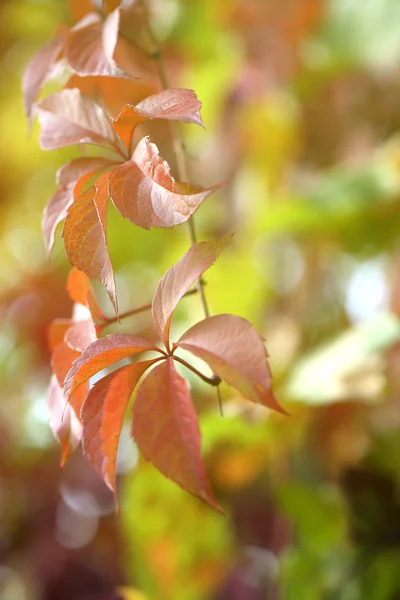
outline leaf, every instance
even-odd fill
[[[48,333],[48,342],[50,350],[54,350],[55,347],[62,342],[67,331],[71,325],[71,319],[53,319],[49,326]]]
[[[55,233],[58,225],[66,218],[68,211],[74,200],[79,194],[88,180],[101,170],[113,164],[113,161],[100,157],[82,157],[73,160],[60,168],[57,173],[57,182],[61,187],[52,197],[45,208],[42,221],[42,228],[46,249],[49,256],[54,245]]]
[[[77,74],[81,76],[123,76],[125,75],[115,62],[113,57],[118,37],[120,11],[117,9],[107,16],[104,23],[98,14],[86,16],[84,26],[80,24],[72,29],[68,37],[64,50],[64,56],[71,69]]]
[[[88,307],[92,315],[92,317],[101,320],[104,318],[104,314],[98,304],[89,278],[81,271],[75,268],[73,268],[69,273],[66,286],[68,293],[72,301]]]
[[[89,345],[97,339],[96,330],[92,320],[85,321],[81,321],[70,326],[65,334],[64,339],[65,343],[73,350],[81,352]]]
[[[76,359],[80,357],[81,353],[82,352],[74,350],[68,346],[63,341],[54,348],[52,356],[52,368],[60,386],[64,386],[65,379],[73,364]]]
[[[127,104],[119,114],[118,117],[112,120],[112,125],[115,131],[121,139],[129,152],[130,152],[134,133],[138,125],[148,120],[148,118],[139,113],[134,106]]]
[[[46,249],[48,256],[50,256],[55,240],[55,233],[58,226],[66,217],[69,209],[73,203],[74,198],[73,191],[69,188],[61,188],[55,192],[44,209],[42,223],[42,231]]]
[[[78,143],[86,143],[95,144],[112,148],[116,144],[117,140],[115,133],[108,118],[100,106],[89,98],[85,97],[76,89],[66,89],[49,96],[37,105],[38,117],[41,125],[40,142],[42,149],[51,150]]]
[[[66,38],[66,34],[62,33],[41,49],[29,62],[24,72],[22,82],[23,99],[25,111],[30,128],[32,124],[33,110],[33,106],[38,94],[52,67],[60,56]]]
[[[171,120],[176,120],[189,123],[197,124],[204,127],[200,112],[202,104],[196,95],[194,91],[189,89],[176,88],[174,89],[168,89],[148,97],[139,103],[136,108],[142,115],[151,118],[161,118]]]
[[[125,106],[116,119],[112,121],[114,129],[124,143],[129,152],[131,148],[133,135],[138,125],[147,120],[156,118],[160,119],[177,120],[185,122],[198,124],[204,127],[200,114],[201,103],[197,98],[196,94],[192,90],[184,89],[169,89],[150,96],[135,106],[129,104]]]
[[[169,357],[166,361],[155,367],[144,380],[138,390],[133,408],[132,435],[145,459],[152,462],[157,469],[184,489],[209,504],[218,511],[223,512],[213,495],[201,457],[201,437],[196,413],[191,399],[187,381],[179,375],[174,366],[173,359]]]
[[[55,375],[52,375],[49,386],[46,402],[50,427],[56,439],[60,445],[62,453],[61,460],[61,466],[63,466],[80,442],[82,430],[79,420],[76,416],[74,411],[68,403],[67,404],[63,396],[62,388],[59,384]]]
[[[107,244],[106,233],[107,202],[109,197],[108,186],[109,174],[105,173],[97,180],[96,184],[81,194],[70,207],[65,222],[62,234],[68,259],[74,267],[82,271],[89,277],[100,281],[105,287],[114,306],[116,314],[118,314],[115,279]]]
[[[114,161],[108,159],[103,157],[85,157],[87,156],[74,159],[64,165],[58,169],[56,177],[57,184],[62,187],[69,186],[76,183],[79,180],[85,175],[89,174],[93,174],[114,164]]]
[[[172,177],[167,163],[159,156],[157,147],[146,136],[139,143],[131,160],[114,169],[110,176],[110,194],[113,202],[119,212],[135,224],[146,229],[153,227],[163,228],[181,224],[187,221],[200,205],[216,188],[192,188],[187,184],[176,183]]]
[[[93,343],[76,359],[65,380],[64,392],[65,397],[69,397],[79,386],[101,370],[127,357],[143,351],[147,351],[151,350],[159,352],[161,351],[150,342],[141,338],[128,334],[111,334],[103,338],[98,340]]]
[[[141,362],[126,366],[121,368],[95,383],[88,395],[82,408],[81,415],[83,427],[83,451],[98,474],[116,495],[116,463],[120,434],[129,400],[136,385],[145,371],[154,363],[154,359],[147,361]]]
[[[152,306],[152,313],[154,322],[158,332],[167,348],[169,344],[169,338],[170,324],[173,312],[181,298],[185,295],[189,288],[202,274],[207,269],[214,263],[232,236],[227,236],[215,241],[210,241],[202,242],[192,245],[183,257],[165,273],[159,282],[154,295]]]
[[[175,345],[189,351],[206,362],[214,372],[222,379],[242,393],[246,398],[281,412],[285,412],[275,399],[271,385],[272,378],[267,359],[267,354],[261,337],[254,329],[249,321],[237,316],[223,314],[207,318],[189,329],[179,340]]]

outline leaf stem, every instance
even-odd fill
[[[101,326],[104,327],[111,325],[125,318],[131,317],[146,311],[151,310],[152,306],[152,303],[149,303],[128,311],[119,315],[119,320],[116,316],[109,318],[105,316],[103,323],[100,323]],[[184,297],[192,295],[198,292],[197,288],[194,288],[185,293]]]
[[[183,359],[173,354],[172,358],[186,367],[200,378],[206,383],[212,386],[218,386],[221,382],[220,377],[216,375],[212,375],[212,377],[208,377],[203,374],[194,367],[189,363]]]
[[[169,83],[164,62],[162,50],[158,42],[155,37],[150,25],[148,10],[146,0],[141,0],[141,4],[143,12],[146,30],[153,48],[151,55],[156,64],[159,77],[163,89],[169,89]],[[177,164],[178,177],[180,181],[187,182],[188,177],[184,147],[183,142],[178,123],[171,120],[170,124],[172,133],[172,137],[174,152]],[[205,315],[209,317],[209,312],[203,288],[204,282],[200,279],[198,282],[198,288]],[[193,245],[197,242],[197,238],[193,218],[188,221],[190,240]]]
[[[160,81],[163,89],[169,89],[169,83],[165,66],[163,54],[160,44],[155,37],[152,29],[150,23],[148,8],[146,0],[140,0],[140,4],[142,8],[146,30],[151,43],[153,47],[151,54],[154,61],[155,61]],[[178,122],[170,122],[172,135],[173,147],[176,159],[178,176],[180,181],[187,182],[188,178],[184,146]],[[196,288],[198,291],[203,311],[205,317],[208,318],[210,314],[204,288],[204,280],[200,277],[196,283]],[[193,215],[188,221],[188,225],[190,241],[193,246],[197,242],[197,238]],[[222,414],[222,404],[219,389],[217,386],[218,399],[221,416]],[[218,379],[218,383],[211,384],[219,386],[220,379],[213,375],[214,380]],[[204,377],[198,372],[199,376],[204,379]]]

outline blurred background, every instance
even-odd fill
[[[226,311],[249,319],[266,339],[277,397],[291,416],[274,415],[241,399],[232,388],[222,387],[225,416],[220,417],[215,391],[197,380],[191,380],[202,429],[204,458],[215,493],[227,513],[226,519],[174,485],[141,460],[129,436],[129,421],[123,433],[118,461],[120,514],[115,516],[112,496],[78,451],[61,471],[59,467],[60,452],[48,426],[45,399],[50,372],[46,333],[50,319],[70,315],[71,305],[64,288],[69,267],[59,238],[51,262],[47,261],[40,226],[42,209],[55,189],[55,169],[78,153],[75,148],[43,153],[37,145],[37,124],[29,138],[22,108],[20,80],[27,61],[65,24],[70,26],[90,9],[90,0],[2,0],[0,6],[0,311],[0,600],[357,600],[398,600],[400,596],[400,271],[400,2],[394,0],[164,0],[150,2],[154,30],[163,44],[171,86],[192,87],[202,101],[206,130],[183,125],[191,182],[206,186],[226,180],[226,185],[200,208],[195,218],[200,240],[235,232],[233,242],[206,276],[206,292],[213,314]],[[150,301],[159,277],[189,246],[187,227],[146,232],[123,220],[110,209],[110,252],[116,271],[121,312]],[[160,89],[151,62],[120,47],[120,60],[141,78],[133,83],[75,78],[68,83],[101,100],[114,116],[128,102],[135,102]],[[177,334],[203,317],[195,296],[183,301],[172,326]],[[159,122],[140,131],[151,135],[175,171],[168,124]],[[122,324],[117,331],[151,332],[150,314]],[[95,286],[105,311],[113,313],[103,289]],[[47,83],[44,95],[59,88],[67,79]],[[129,35],[134,38],[136,24],[133,18]]]

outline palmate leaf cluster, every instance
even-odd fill
[[[202,460],[200,431],[187,380],[177,372],[175,362],[181,362],[215,386],[223,379],[251,401],[282,412],[271,389],[271,375],[263,340],[247,320],[226,313],[206,318],[189,329],[175,342],[170,341],[170,324],[176,305],[220,255],[231,236],[213,241],[194,243],[180,260],[167,271],[157,286],[152,304],[154,326],[164,348],[133,334],[112,333],[102,338],[103,330],[111,321],[100,308],[90,284],[90,278],[100,281],[107,290],[118,318],[118,301],[113,268],[107,242],[107,213],[110,199],[120,215],[143,229],[173,227],[187,222],[216,187],[202,188],[174,179],[169,166],[149,137],[142,137],[133,148],[134,135],[140,124],[157,119],[204,125],[200,113],[201,103],[190,89],[168,89],[160,77],[165,89],[144,99],[140,103],[123,105],[116,119],[110,118],[102,106],[76,88],[65,89],[36,102],[40,89],[56,63],[62,61],[76,76],[133,79],[115,61],[114,54],[121,37],[121,22],[139,9],[136,3],[123,2],[107,14],[89,13],[71,29],[63,32],[34,56],[25,71],[23,86],[26,113],[30,122],[36,114],[41,125],[40,144],[45,151],[72,145],[97,147],[96,152],[75,159],[60,168],[57,174],[58,189],[48,203],[44,212],[43,231],[47,252],[51,253],[57,227],[64,220],[62,235],[67,257],[72,266],[67,288],[75,307],[71,320],[55,320],[50,327],[53,374],[48,393],[48,406],[51,427],[62,448],[63,464],[81,441],[84,452],[99,475],[116,495],[116,461],[120,434],[131,395],[138,385],[132,418],[132,435],[142,454],[166,476],[216,509],[222,511],[212,492]],[[89,387],[90,378],[118,362],[144,352],[151,352],[156,357],[117,368]],[[178,355],[179,349],[185,349],[209,365],[214,375],[208,379]]]

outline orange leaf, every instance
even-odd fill
[[[108,188],[109,173],[105,173],[97,180],[96,185],[83,192],[70,207],[64,226],[62,234],[68,259],[73,266],[82,271],[89,277],[100,281],[106,289],[118,315],[118,310],[114,274],[107,245],[106,232],[107,203],[109,195]]]
[[[46,206],[43,214],[42,227],[43,235],[48,255],[50,254],[54,244],[55,232],[58,224],[66,218],[69,208],[88,180],[101,170],[115,163],[107,159],[100,157],[81,157],[71,161],[59,169],[56,176],[57,182],[61,187],[55,193]]]
[[[115,131],[119,136],[130,153],[132,143],[132,139],[137,126],[146,121],[148,117],[141,115],[134,106],[128,104],[122,109],[117,118],[112,120],[112,125]]]
[[[57,378],[59,385],[63,387],[66,376],[70,370],[74,362],[81,354],[79,351],[74,350],[68,346],[63,341],[54,348],[52,356],[52,365],[53,371]]]
[[[83,451],[98,474],[116,495],[116,463],[120,434],[129,400],[134,388],[145,371],[153,364],[154,360],[149,361],[141,362],[123,367],[95,383],[86,399],[81,412],[81,416],[83,427]]]
[[[61,447],[62,454],[61,459],[61,466],[63,466],[80,442],[82,430],[80,423],[74,411],[66,401],[63,396],[62,388],[59,384],[55,375],[52,375],[50,382],[46,402],[50,426],[55,437]]]
[[[116,135],[107,116],[98,104],[89,98],[83,96],[78,89],[66,89],[49,96],[37,105],[38,118],[41,124],[40,143],[43,150],[51,150],[78,143],[84,143],[95,144],[113,148],[117,142]]]
[[[166,228],[186,222],[202,203],[216,188],[192,188],[186,184],[175,183],[170,173],[168,164],[159,156],[157,147],[146,136],[139,143],[133,155],[133,159],[114,169],[110,175],[110,194],[114,204],[119,212],[135,224],[146,229],[153,227]]]
[[[189,329],[179,340],[176,345],[189,351],[206,362],[214,372],[222,379],[242,393],[246,398],[281,412],[285,412],[275,399],[271,385],[271,374],[267,359],[267,353],[261,337],[247,320],[236,316],[224,314],[207,318]]]
[[[213,495],[201,457],[201,437],[196,412],[192,403],[187,381],[177,373],[172,357],[154,368],[143,381],[138,390],[133,409],[132,434],[141,452],[146,460],[151,461],[158,470],[186,490],[209,504],[218,511],[223,512]]]
[[[104,314],[98,304],[89,278],[81,271],[75,268],[70,271],[67,281],[67,286],[66,284],[67,291],[72,301],[88,307],[92,315],[92,317],[100,320],[104,318]]]
[[[147,351],[151,350],[159,352],[159,349],[148,341],[129,334],[112,334],[94,342],[76,359],[65,380],[64,393],[67,398],[74,393],[77,388],[95,374],[107,367],[127,357],[143,351]]]
[[[167,348],[169,343],[169,333],[172,314],[181,298],[185,295],[189,288],[202,274],[207,269],[214,263],[232,236],[227,236],[215,241],[209,241],[197,243],[191,246],[184,256],[166,272],[159,282],[154,295],[152,306],[153,319],[158,332]]]
[[[54,350],[54,348],[64,340],[65,333],[70,328],[72,323],[71,319],[55,319],[49,324],[48,335],[48,342],[50,350]]]

